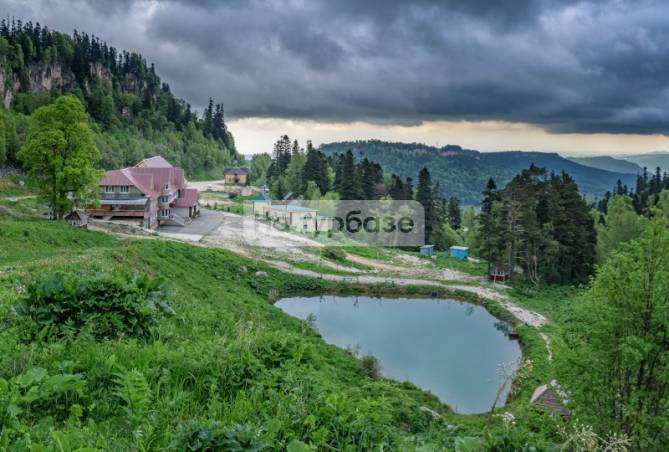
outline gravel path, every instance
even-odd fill
[[[439,287],[455,291],[462,291],[475,294],[485,299],[492,300],[499,303],[515,317],[519,321],[536,328],[540,328],[548,322],[544,316],[516,305],[505,295],[495,290],[483,287],[467,285],[445,285],[437,281],[412,278],[388,277],[365,275],[346,276],[331,274],[322,274],[307,270],[296,268],[284,262],[276,261],[268,261],[269,264],[280,270],[299,275],[333,281],[361,284],[394,284],[400,286],[409,286],[414,285],[435,287]],[[546,342],[548,347],[549,341]]]

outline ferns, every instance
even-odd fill
[[[152,400],[152,396],[151,389],[144,376],[140,371],[133,369],[132,370],[119,373],[116,373],[114,381],[117,387],[115,393],[117,397],[123,401],[125,405],[123,408],[125,415],[133,428],[140,424],[147,412]]]

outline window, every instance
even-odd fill
[[[107,193],[114,193],[114,187],[112,186],[105,186],[104,188],[104,192]]]
[[[126,195],[129,191],[129,186],[120,186],[120,193],[126,193]]]
[[[163,203],[167,203],[168,201],[168,196],[160,196],[160,202]]]
[[[169,188],[169,183],[165,185],[164,189],[168,190]]]
[[[169,209],[161,209],[160,212],[160,216],[163,217],[169,217]]]

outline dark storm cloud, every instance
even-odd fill
[[[257,116],[313,119],[323,121],[363,121],[410,124],[428,120],[502,120],[533,123],[557,132],[669,133],[669,6],[658,0],[625,1],[621,0],[584,1],[532,0],[494,1],[451,0],[438,2],[423,0],[268,0],[122,1],[80,0],[72,2],[45,0],[26,6],[25,2],[4,0],[6,12],[68,31],[74,28],[95,33],[115,45],[142,52],[152,62],[177,94],[199,107],[211,96],[225,102],[227,115],[237,117]]]

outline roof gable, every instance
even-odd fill
[[[127,173],[123,172],[126,170],[112,170],[107,172],[104,178],[98,181],[98,185],[117,186],[121,186],[134,185],[133,181],[130,178]]]
[[[229,167],[224,169],[224,175],[246,175],[249,173],[249,169],[245,167]]]
[[[135,167],[142,168],[172,168],[173,166],[166,159],[159,155],[144,159],[138,163]]]

